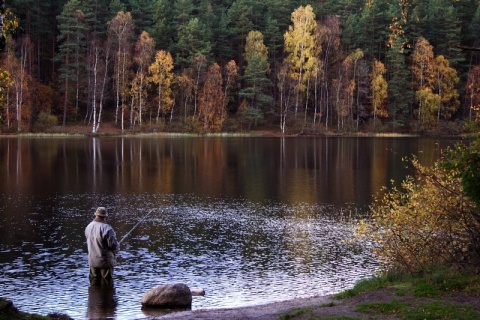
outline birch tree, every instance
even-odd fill
[[[388,96],[388,86],[387,82],[384,77],[386,70],[385,65],[381,62],[375,59],[371,76],[371,82],[372,104],[372,109],[374,122],[374,126],[376,126],[376,121],[377,117],[387,117],[388,115],[387,109],[385,107],[385,103]]]
[[[331,69],[335,66],[334,61],[342,56],[341,47],[341,35],[342,33],[340,19],[337,17],[333,17],[327,16],[325,19],[323,24],[318,27],[316,32],[318,41],[321,43],[323,48],[320,57],[322,60],[323,71],[321,74],[321,88],[320,95],[321,105],[324,105],[325,123],[325,127],[327,130],[332,118],[331,96],[334,96],[333,89],[330,85],[329,75],[333,72]]]
[[[190,112],[189,107],[193,99],[194,93],[194,79],[192,79],[190,70],[185,69],[181,74],[176,76],[173,83],[178,101],[183,110],[184,121],[187,122],[187,118],[189,117]]]
[[[15,45],[12,39],[10,37],[7,41],[6,64],[6,70],[10,76],[11,82],[11,86],[7,86],[7,101],[6,105],[7,109],[7,125],[9,129],[15,124],[18,132],[22,131],[30,118],[30,109],[26,107],[29,99],[31,83],[31,77],[26,70],[28,52],[30,43],[28,39],[22,39],[18,57],[16,56]]]
[[[207,60],[205,56],[201,54],[197,54],[193,60],[191,66],[192,75],[191,79],[193,80],[194,105],[194,109],[193,116],[196,116],[197,112],[198,101],[199,91],[202,86],[205,79],[206,74],[207,70]]]
[[[289,111],[293,97],[296,83],[289,75],[289,70],[291,69],[290,64],[287,60],[284,60],[279,72],[277,74],[277,84],[279,92],[279,103],[278,101],[280,112],[280,129],[283,135],[286,131],[287,125],[287,121],[289,117]]]
[[[203,123],[203,130],[206,132],[216,132],[220,130],[224,121],[227,117],[227,113],[225,107],[222,102],[222,89],[223,83],[221,69],[218,64],[213,64],[208,68],[203,89],[199,97],[199,117]]]
[[[437,120],[444,119],[450,119],[452,115],[456,112],[460,104],[458,99],[459,95],[458,91],[456,87],[459,81],[456,69],[452,68],[448,59],[446,59],[443,55],[439,55],[434,59],[435,67],[435,74],[433,91],[440,96],[440,103],[437,115]]]
[[[127,97],[129,81],[128,80],[128,74],[131,63],[131,58],[132,42],[134,26],[132,20],[131,13],[120,11],[108,24],[108,29],[109,41],[114,47],[115,56],[114,57],[114,75],[115,111],[115,124],[118,124],[119,111],[121,111],[120,117],[121,129],[124,130],[124,115]]]
[[[284,34],[286,58],[290,63],[291,69],[288,75],[297,81],[296,89],[295,112],[296,116],[300,101],[300,93],[306,91],[308,78],[314,69],[316,53],[320,48],[316,41],[315,32],[317,25],[312,7],[308,5],[304,7],[302,5],[292,13],[291,20],[293,24],[289,26],[289,30]]]
[[[135,46],[134,55],[134,60],[137,66],[136,77],[132,80],[137,84],[131,88],[136,88],[136,90],[132,90],[132,95],[136,95],[137,97],[136,101],[138,102],[138,117],[139,125],[142,126],[142,119],[144,103],[146,99],[146,91],[145,86],[146,80],[148,73],[148,69],[154,54],[154,41],[146,31],[143,31],[138,40]],[[133,118],[130,116],[131,126],[133,129],[134,123]],[[131,113],[135,112],[132,108]]]
[[[228,110],[228,106],[231,100],[233,100],[233,92],[238,85],[239,73],[238,67],[235,61],[231,60],[225,65],[224,70],[224,92],[222,105],[223,104]]]
[[[418,102],[418,107],[417,116],[420,122],[425,122],[429,115],[425,115],[426,109],[431,109],[431,105],[426,105],[426,99],[432,103],[432,96],[431,98],[434,72],[434,57],[433,48],[425,38],[421,37],[416,41],[412,57],[412,63],[410,68],[412,72],[412,82],[413,87],[416,92],[416,99]]]
[[[89,64],[90,72],[92,75],[93,80],[91,93],[92,113],[92,133],[97,133],[100,127],[103,108],[103,103],[107,84],[109,77],[108,72],[110,61],[110,45],[107,43],[103,45],[97,44],[90,45],[93,50],[93,56],[92,60]],[[93,41],[98,41],[94,39]]]
[[[161,113],[166,114],[170,112],[172,118],[173,113],[173,101],[174,103],[171,87],[174,75],[172,71],[174,67],[173,59],[170,53],[163,50],[161,50],[156,53],[154,62],[149,67],[149,76],[148,81],[156,85],[158,94],[157,99],[158,105],[157,103],[156,121],[158,122]]]
[[[470,121],[480,122],[480,65],[476,65],[471,67],[468,74],[468,78],[466,87],[469,110],[468,116]]]

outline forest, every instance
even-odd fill
[[[168,132],[239,132],[265,128],[287,134],[374,132],[431,133],[459,133],[467,122],[480,121],[480,2],[476,0],[221,0],[1,0],[2,38],[0,57],[0,128],[2,132],[46,131],[55,126],[84,125],[93,133],[100,132],[103,123],[110,123],[122,131]]]

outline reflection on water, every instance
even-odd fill
[[[140,306],[141,296],[149,289],[159,284],[177,282],[205,289],[205,297],[194,297],[192,309],[246,306],[300,297],[334,293],[351,287],[358,280],[372,275],[376,267],[367,243],[351,242],[354,225],[375,193],[392,179],[401,180],[408,172],[400,157],[418,154],[424,164],[438,157],[441,143],[431,140],[337,139],[189,139],[82,138],[78,139],[0,139],[0,296],[9,298],[22,310],[39,313],[64,312],[76,319],[99,317],[125,319],[146,317]],[[120,240],[153,208],[152,214],[123,241],[113,282],[109,284],[90,284],[88,277],[87,251],[83,232],[97,206],[106,206],[110,214],[109,220]]]
[[[408,171],[401,158],[417,154],[421,163],[428,164],[438,157],[442,147],[452,144],[454,140],[421,139],[407,138],[400,139],[346,138],[124,138],[29,139],[28,139],[0,139],[0,192],[7,194],[24,194],[36,197],[70,193],[111,194],[149,193],[162,194],[192,194],[208,197],[224,197],[262,202],[266,200],[279,201],[285,203],[329,203],[340,205],[347,203],[369,204],[373,195],[393,179],[400,181]],[[8,211],[15,211],[19,205],[26,209],[35,203],[12,204],[6,203]]]
[[[90,285],[88,291],[88,301],[87,318],[94,319],[113,319],[115,316],[115,314],[117,303],[115,295],[114,279],[104,279],[96,278],[91,280]]]

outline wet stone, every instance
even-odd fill
[[[186,307],[190,307],[192,302],[192,293],[187,285],[180,283],[176,283],[174,284],[167,284],[161,285],[154,287],[146,292],[143,296],[141,302],[143,307],[154,308]]]

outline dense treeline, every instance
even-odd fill
[[[6,5],[16,16],[20,25],[14,34],[7,35],[0,61],[2,72],[0,87],[1,127],[9,131],[42,130],[58,120],[61,124],[88,123],[96,133],[102,121],[110,121],[123,130],[160,130],[206,132],[225,130],[244,130],[263,125],[275,125],[283,132],[334,131],[400,131],[421,132],[455,127],[456,120],[474,121],[479,114],[480,95],[480,3],[476,0],[335,0],[313,1],[282,0],[46,0],[6,0]]]

